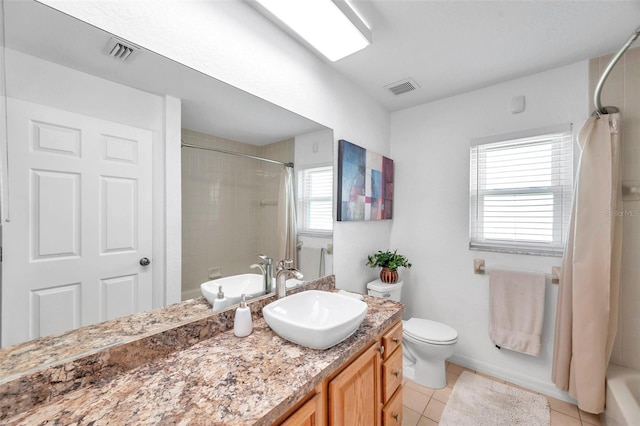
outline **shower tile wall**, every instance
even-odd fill
[[[624,200],[624,218],[622,272],[620,294],[620,310],[618,331],[612,354],[612,362],[640,370],[640,200]],[[622,133],[623,181],[640,183],[640,48],[635,48],[627,51],[615,67],[605,84],[601,98],[603,106],[616,106],[620,109],[622,118]],[[611,55],[591,59],[589,72],[590,84],[590,93],[594,92],[598,79],[611,58]],[[594,110],[593,99],[590,99],[590,111]]]
[[[276,235],[275,206],[260,207],[260,201],[276,201],[281,166],[236,156],[194,149],[182,148],[182,208],[183,212],[182,235],[182,288],[183,298],[199,297],[199,284],[208,280],[208,269],[214,267],[220,267],[222,276],[255,272],[260,272],[248,267],[258,261],[256,255],[260,253],[271,254],[271,244]],[[212,147],[259,156],[276,155],[287,161],[293,161],[293,140],[260,147],[184,129],[181,136],[185,143]]]

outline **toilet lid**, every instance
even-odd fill
[[[458,335],[455,329],[445,324],[429,320],[416,318],[412,318],[403,323],[403,330],[408,336],[420,341],[430,343],[441,344],[455,342],[457,339]]]

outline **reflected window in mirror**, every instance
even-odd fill
[[[301,169],[297,171],[298,191],[298,233],[312,235],[323,236],[332,234],[333,222],[332,214],[333,170],[333,166],[323,166],[321,167],[310,167]]]

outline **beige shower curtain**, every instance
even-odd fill
[[[568,238],[563,260],[556,314],[556,328],[553,359],[552,379],[558,388],[569,391],[569,395],[575,399],[582,410],[597,414],[604,410],[605,396],[605,374],[610,357],[617,327],[622,238],[622,205],[620,159],[620,114],[605,114],[600,117],[590,117],[577,136],[581,153]]]
[[[292,259],[294,268],[298,268],[297,257],[297,230],[295,204],[295,200],[293,186],[293,167],[286,167],[281,176],[278,204],[278,259]]]

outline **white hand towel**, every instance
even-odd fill
[[[339,294],[354,298],[358,299],[359,300],[363,300],[363,295],[356,293],[350,292],[343,290],[339,290],[338,293]]]
[[[546,279],[544,274],[527,273],[511,271],[493,270],[490,274],[490,300],[489,333],[491,339],[497,346],[534,356],[539,356],[541,352],[541,337],[544,314],[545,285]]]

